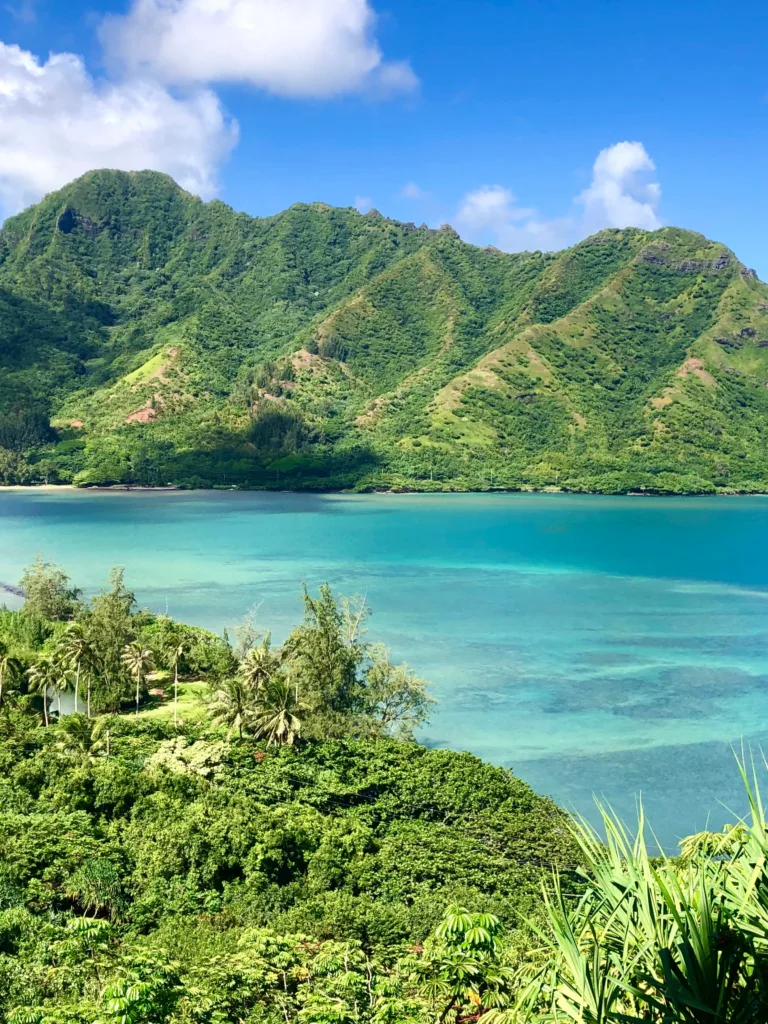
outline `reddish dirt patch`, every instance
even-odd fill
[[[305,349],[300,349],[292,358],[292,366],[297,370],[309,367],[316,363],[321,361],[319,356],[311,353]]]
[[[126,423],[136,422],[139,423],[146,423],[155,419],[157,415],[156,410],[147,405],[128,415],[125,420]]]
[[[680,378],[684,378],[692,373],[706,384],[713,386],[716,384],[715,380],[709,372],[705,370],[701,359],[694,357],[688,357],[678,370],[676,376]]]
[[[79,429],[83,428],[85,424],[82,420],[75,419],[68,422],[69,427]]]

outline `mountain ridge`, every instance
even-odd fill
[[[563,488],[582,491],[683,493],[768,490],[768,289],[726,246],[684,229],[607,229],[560,253],[506,253],[464,244],[452,228],[431,229],[321,203],[297,204],[266,219],[237,213],[220,201],[202,202],[158,172],[92,171],[7,221],[0,231],[0,481],[10,482],[434,490]]]

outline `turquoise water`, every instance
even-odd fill
[[[374,610],[370,632],[432,682],[439,707],[421,739],[430,744],[469,749],[512,770],[568,807],[589,815],[596,792],[631,819],[640,790],[654,828],[667,845],[692,829],[720,825],[743,807],[730,744],[766,744],[768,724],[768,498],[640,499],[552,495],[468,496],[332,496],[242,493],[62,492],[0,492],[0,581],[13,582],[37,552],[61,564],[87,591],[98,588],[112,564],[124,564],[141,604],[217,630],[233,625],[254,605],[260,621],[280,638],[300,614],[298,586],[328,581],[341,592],[366,594]]]

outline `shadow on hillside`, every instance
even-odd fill
[[[85,467],[87,478],[79,481],[90,486],[132,485],[151,487],[168,487],[282,490],[322,491],[350,489],[381,465],[380,456],[364,444],[340,452],[317,445],[277,457],[245,448],[235,434],[221,439],[218,445],[183,449],[171,440],[155,438],[151,435],[140,438],[138,448],[130,432],[122,435],[127,450],[115,457],[114,436],[107,439],[110,443],[104,457],[92,446],[90,464]]]

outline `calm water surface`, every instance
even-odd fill
[[[590,815],[593,794],[600,794],[630,819],[640,791],[655,829],[667,846],[694,828],[720,826],[742,808],[731,744],[768,745],[768,498],[640,499],[545,495],[485,496],[330,496],[229,493],[63,492],[0,492],[0,581],[13,582],[37,552],[61,564],[88,591],[98,589],[111,565],[121,563],[142,604],[217,630],[234,624],[256,604],[259,620],[281,638],[299,616],[298,586],[326,581],[345,593],[366,593],[374,611],[370,632],[431,681],[440,706],[421,739],[427,743],[466,749],[506,766],[568,807]]]

